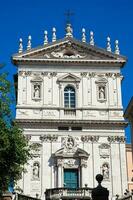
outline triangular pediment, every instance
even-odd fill
[[[80,82],[81,79],[78,77],[70,73],[64,75],[60,77],[59,77],[57,81],[60,82]]]
[[[53,42],[46,45],[35,48],[25,51],[26,52],[16,54],[12,57],[13,61],[13,62],[22,60],[27,61],[39,61],[41,62],[46,61],[51,62],[49,61],[58,62],[76,62],[74,61],[86,62],[86,63],[90,61],[92,62],[95,61],[99,62],[104,61],[102,62],[112,61],[125,62],[126,60],[126,58],[122,56],[118,55],[115,54],[104,49],[100,48],[96,46],[93,46],[87,43],[84,43],[73,38],[64,38],[64,39]]]

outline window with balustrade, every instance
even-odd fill
[[[76,106],[75,91],[74,87],[70,86],[66,86],[68,87],[65,87],[64,92],[64,107],[67,108],[75,108]]]

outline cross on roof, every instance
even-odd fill
[[[66,22],[67,24],[71,24],[70,21],[70,17],[74,15],[74,13],[69,10],[67,10],[67,12],[65,14],[66,18]]]

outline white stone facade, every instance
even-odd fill
[[[23,129],[25,134],[28,138],[30,143],[35,145],[39,148],[33,152],[34,156],[27,166],[27,173],[23,174],[22,180],[20,180],[18,184],[25,194],[33,196],[39,195],[39,197],[44,197],[44,193],[46,189],[64,187],[64,169],[78,169],[78,187],[85,187],[86,183],[89,188],[96,187],[95,176],[99,173],[104,175],[103,185],[109,189],[111,197],[117,194],[122,195],[127,187],[127,177],[125,151],[125,133],[124,128],[126,125],[123,118],[123,110],[121,98],[121,86],[122,76],[120,70],[123,65],[126,61],[124,57],[112,53],[84,43],[68,37],[60,41],[56,41],[45,46],[23,52],[13,56],[13,63],[18,66],[18,95],[16,117],[16,121]],[[75,107],[65,107],[65,99],[64,91],[67,86],[74,88],[75,94]]]

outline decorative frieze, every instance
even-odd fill
[[[119,73],[114,73],[114,77],[116,77],[116,78],[121,76],[121,74]]]
[[[115,143],[116,142],[121,143],[125,143],[125,137],[123,136],[108,136],[107,140],[111,143]]]
[[[79,166],[79,159],[75,159],[71,158],[69,159],[64,159],[63,167],[64,166],[66,168],[78,168]]]
[[[44,76],[48,76],[48,72],[42,72],[41,75]]]
[[[58,140],[58,136],[57,135],[53,135],[47,134],[48,135],[44,135],[40,136],[40,140],[43,142],[56,142]]]
[[[57,72],[51,72],[50,75],[51,77],[55,77],[57,74]]]
[[[94,72],[92,72],[88,74],[90,78],[92,78],[96,76],[96,73]]]
[[[74,159],[76,158],[67,158],[63,159],[57,158],[56,163],[55,167],[56,166],[60,167],[59,166],[66,168],[78,168],[81,163],[81,162],[78,158]]]
[[[31,76],[32,72],[30,71],[19,71],[18,74],[20,76]]]
[[[82,77],[86,77],[87,76],[87,72],[83,72],[80,74]]]
[[[113,75],[113,73],[106,73],[105,75],[106,77],[111,78]]]
[[[98,142],[99,138],[99,136],[91,136],[85,135],[87,136],[83,135],[85,136],[81,136],[81,141],[84,142]]]

